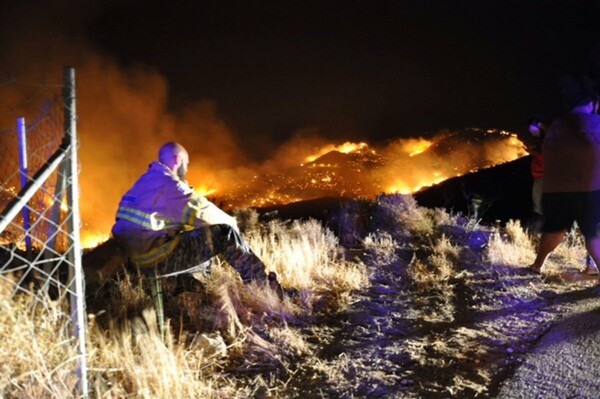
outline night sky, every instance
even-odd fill
[[[240,137],[266,137],[277,143],[299,128],[317,127],[322,135],[330,138],[382,140],[420,134],[444,128],[483,127],[522,130],[528,117],[538,113],[551,119],[562,108],[556,82],[561,75],[584,73],[592,47],[600,43],[600,2],[596,1],[395,1],[267,1],[167,2],[117,2],[102,7],[85,30],[97,47],[115,56],[123,65],[142,64],[158,69],[168,80],[171,92],[170,106],[177,107],[188,101],[210,99],[216,102],[219,114]]]
[[[31,120],[40,114],[35,107],[47,90],[60,90],[63,66],[75,66],[77,79],[77,123],[80,140],[82,217],[89,230],[109,231],[120,196],[156,156],[157,149],[167,140],[184,143],[191,156],[189,180],[196,186],[219,190],[252,179],[256,171],[273,172],[298,163],[328,144],[363,141],[378,148],[398,145],[397,140],[435,135],[440,129],[456,130],[473,127],[509,130],[527,137],[526,122],[533,114],[553,119],[562,109],[557,80],[565,74],[584,74],[593,53],[600,70],[600,51],[591,51],[600,44],[600,0],[437,1],[418,0],[410,1],[232,1],[6,0],[0,14],[0,128],[11,128],[19,115]],[[412,169],[397,168],[398,178]]]
[[[211,101],[216,118],[223,122],[240,145],[250,149],[255,159],[264,158],[301,129],[312,129],[327,140],[364,140],[374,143],[405,137],[421,136],[444,128],[457,129],[468,127],[495,128],[523,132],[529,116],[538,115],[551,119],[562,109],[557,83],[560,75],[585,73],[592,48],[600,44],[600,2],[591,0],[443,1],[416,0],[412,1],[227,1],[30,1],[8,1],[0,19],[0,75],[17,74],[33,65],[44,68],[44,51],[62,55],[51,62],[82,64],[75,54],[98,54],[123,71],[150,71],[161,76],[168,89],[167,110],[172,113],[203,101]],[[48,72],[59,77],[60,69]]]

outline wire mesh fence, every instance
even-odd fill
[[[79,396],[87,396],[85,349],[85,307],[79,233],[78,180],[74,69],[65,67],[63,86],[61,92],[43,91],[44,95],[37,98],[28,98],[29,104],[38,102],[37,113],[31,120],[15,114],[14,126],[0,130],[0,292],[12,298],[19,296],[28,296],[34,299],[30,302],[38,308],[61,309],[72,326],[73,338],[71,345],[76,345],[78,354],[75,360],[63,365],[77,375]],[[34,313],[39,317],[39,310]]]

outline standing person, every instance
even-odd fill
[[[591,81],[585,78],[578,80],[571,78],[563,81],[564,101],[570,111],[552,123],[547,132],[543,145],[545,169],[544,173],[542,202],[544,221],[536,258],[531,268],[537,272],[541,271],[548,256],[559,244],[568,230],[576,221],[584,237],[587,251],[597,265],[600,261],[600,115],[596,115],[598,108],[598,96]]]
[[[539,232],[543,220],[542,201],[542,188],[544,172],[544,161],[542,149],[542,145],[545,134],[545,123],[543,119],[539,117],[534,117],[529,120],[528,129],[530,133],[536,141],[534,148],[531,152],[532,156],[532,161],[530,167],[531,174],[533,179],[532,190],[532,215],[530,223],[530,229],[535,232]]]
[[[185,181],[190,157],[184,147],[178,143],[168,142],[160,148],[157,161],[151,163],[148,169],[121,199],[112,231],[112,235],[127,253],[131,261],[141,269],[154,268],[158,275],[175,275],[193,285],[191,272],[195,271],[195,266],[202,264],[219,254],[238,272],[245,284],[254,281],[264,284],[268,282],[281,298],[283,291],[274,273],[267,274],[263,263],[248,246],[238,230],[236,220],[202,196],[196,194]]]

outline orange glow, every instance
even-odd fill
[[[416,139],[411,139],[406,142],[404,146],[404,150],[408,153],[410,157],[420,154],[427,150],[433,143],[432,141],[426,140],[422,138]]]
[[[305,162],[307,163],[312,162],[324,155],[332,151],[335,151],[346,154],[367,148],[369,144],[362,142],[358,143],[346,142],[340,145],[329,144],[319,149],[317,153],[305,157]]]
[[[404,182],[400,180],[396,182],[391,186],[386,189],[385,192],[390,193],[408,194],[412,192],[414,189],[414,187],[410,187]]]
[[[382,146],[373,146],[364,142],[324,143],[321,139],[293,141],[283,146],[273,158],[260,165],[245,164],[242,157],[239,165],[220,166],[212,162],[201,164],[204,155],[191,153],[191,161],[188,177],[196,193],[209,198],[228,212],[237,207],[267,207],[326,197],[341,197],[356,198],[373,197],[383,192],[409,194],[439,183],[447,179],[515,160],[527,154],[526,148],[515,134],[498,130],[465,129],[460,131],[444,131],[427,138],[398,139]],[[83,247],[92,248],[107,239],[116,209],[106,212],[86,212],[86,198],[102,198],[115,209],[122,193],[103,197],[104,192],[93,195],[86,191],[88,197],[82,197],[82,219],[87,227],[82,233]],[[299,164],[303,159],[307,163]]]
[[[217,190],[212,188],[209,188],[203,185],[193,189],[196,195],[204,196],[205,197],[213,194],[216,193]]]
[[[387,193],[391,193],[408,194],[416,192],[426,187],[429,187],[442,182],[448,178],[439,172],[433,172],[432,176],[426,177],[419,177],[416,184],[410,185],[403,181],[399,180],[393,183],[384,191]]]
[[[51,195],[45,192],[43,194],[42,201],[45,207],[49,208],[53,206],[55,201],[55,198]],[[60,207],[61,212],[65,212],[69,211],[69,208],[67,204],[66,197],[62,200]]]
[[[80,239],[81,241],[82,248],[94,248],[100,244],[108,240],[110,235],[106,233],[94,233],[87,231],[82,231]]]

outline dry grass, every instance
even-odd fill
[[[161,339],[154,312],[150,310],[145,310],[141,319],[135,319],[121,327],[113,326],[107,331],[91,323],[89,331],[89,343],[90,357],[89,362],[91,387],[96,396],[110,398],[121,398],[133,395],[142,398],[162,398],[219,397],[217,388],[224,389],[233,397],[236,393],[234,388],[223,384],[214,373],[218,365],[218,359],[204,354],[205,350],[196,348],[194,343],[185,346],[186,338],[181,336],[176,342],[171,333],[166,334],[166,340]]]
[[[305,222],[295,220],[288,225],[277,221],[271,222],[267,225],[265,231],[261,232],[252,229],[247,236],[248,243],[269,268],[277,273],[283,286],[293,287],[300,290],[300,297],[304,306],[310,308],[326,294],[329,297],[337,298],[331,305],[336,306],[342,306],[341,299],[346,298],[345,293],[365,286],[368,282],[365,266],[355,260],[346,260],[337,238],[330,230],[326,229],[317,221],[312,219]]]
[[[281,301],[273,291],[254,284],[244,286],[235,271],[227,265],[218,261],[213,264],[210,276],[198,276],[206,290],[202,294],[184,293],[176,300],[198,329],[194,335],[181,330],[173,331],[168,326],[165,338],[161,338],[152,306],[153,302],[138,276],[126,275],[111,288],[106,310],[89,317],[88,340],[88,362],[90,387],[95,397],[110,398],[136,397],[145,398],[249,398],[269,385],[284,384],[271,381],[267,384],[262,377],[237,378],[227,370],[288,369],[290,357],[308,355],[312,349],[295,326],[318,309],[322,312],[343,307],[349,300],[351,291],[364,287],[368,282],[366,268],[359,262],[346,260],[335,236],[316,221],[290,223],[273,222],[261,229],[254,227],[247,230],[248,243],[271,269],[278,273],[282,285],[299,289],[298,298]],[[12,337],[1,348],[0,397],[35,398],[76,397],[75,359],[76,355],[67,317],[57,305],[31,309],[36,302],[31,297],[19,296],[9,300],[10,283],[5,285],[1,303],[0,332],[3,337]],[[251,213],[248,218],[251,227],[253,218]]]
[[[514,272],[534,261],[536,240],[515,221],[489,229],[458,215],[418,207],[411,196],[382,196],[371,206],[373,225],[359,240],[368,266],[356,259],[350,259],[335,235],[315,220],[259,224],[256,214],[244,212],[243,227],[248,243],[271,270],[277,273],[283,286],[298,288],[298,297],[281,301],[273,292],[255,284],[244,286],[233,269],[220,261],[214,262],[210,275],[197,275],[202,285],[202,292],[187,292],[165,300],[172,304],[165,338],[161,337],[150,297],[136,277],[127,275],[112,286],[105,310],[89,317],[88,342],[89,380],[93,398],[211,398],[286,397],[288,383],[302,373],[321,384],[324,394],[334,392],[352,395],[363,377],[380,382],[390,391],[400,383],[409,390],[417,376],[407,367],[388,375],[383,354],[380,359],[350,351],[326,358],[320,356],[321,347],[334,340],[334,332],[314,322],[319,316],[331,314],[353,304],[353,292],[364,290],[369,285],[368,272],[388,265],[402,290],[393,301],[410,292],[410,308],[402,309],[401,318],[411,319],[420,325],[418,332],[396,339],[392,351],[409,357],[414,367],[427,375],[426,382],[413,385],[420,392],[444,392],[435,397],[485,395],[498,367],[493,364],[495,346],[518,348],[520,336],[529,333],[548,316],[528,307],[532,320],[518,319],[519,304],[530,302],[533,307],[540,291],[549,289],[541,279]],[[0,334],[7,338],[0,349],[0,397],[23,398],[76,398],[76,355],[67,316],[58,304],[36,305],[31,297],[9,295],[9,283],[0,284]],[[549,268],[580,267],[586,252],[575,229],[548,260]],[[488,240],[483,248],[469,248],[471,234],[480,232]],[[452,377],[442,383],[427,372],[431,369],[448,371]],[[480,312],[480,319],[468,320],[464,311]],[[391,313],[378,321],[384,328],[386,318],[397,317]],[[381,327],[376,323],[367,328],[373,332]],[[368,220],[370,215],[360,215],[360,220]],[[412,252],[411,261],[403,253]]]
[[[544,268],[544,272],[551,274],[563,271],[568,268],[579,270],[585,270],[585,260],[587,253],[583,241],[583,237],[577,228],[573,227],[567,234],[560,245],[557,248],[549,257]]]
[[[0,285],[0,334],[3,338],[3,343],[0,347],[0,397],[34,398],[55,397],[70,397],[76,386],[76,379],[73,372],[76,362],[75,346],[68,323],[69,317],[59,305],[48,301],[44,304],[34,301],[31,297],[19,296],[11,299],[9,283],[3,281]]]
[[[457,275],[456,266],[459,260],[460,249],[457,245],[452,243],[443,233],[440,237],[434,239],[432,243],[421,257],[414,256],[409,265],[409,273],[413,281],[419,286],[425,288],[438,288],[448,283],[449,279]]]
[[[394,262],[398,259],[396,252],[398,245],[397,241],[387,232],[377,232],[375,233],[369,233],[363,241],[364,248],[370,252],[374,258],[374,262],[382,264],[386,264]]]
[[[374,218],[374,222],[377,227],[383,231],[387,231],[397,240],[409,236],[426,236],[431,235],[434,231],[434,226],[435,219],[431,216],[438,211],[419,207],[413,197],[408,195],[393,194],[395,195],[382,195],[377,198]]]
[[[526,267],[532,264],[535,259],[537,244],[539,237],[532,237],[521,225],[519,221],[509,221],[502,232],[496,231],[492,233],[487,249],[488,260],[491,264],[515,267]],[[575,226],[567,234],[560,244],[549,256],[544,266],[544,273],[550,275],[557,275],[568,269],[573,269],[581,271],[585,269],[585,259],[587,254],[582,236]]]
[[[503,265],[517,267],[525,267],[533,263],[535,256],[535,248],[533,240],[524,230],[518,221],[509,221],[506,225],[504,232],[497,231],[493,231],[490,237],[487,248],[487,256],[490,263],[497,265]]]

